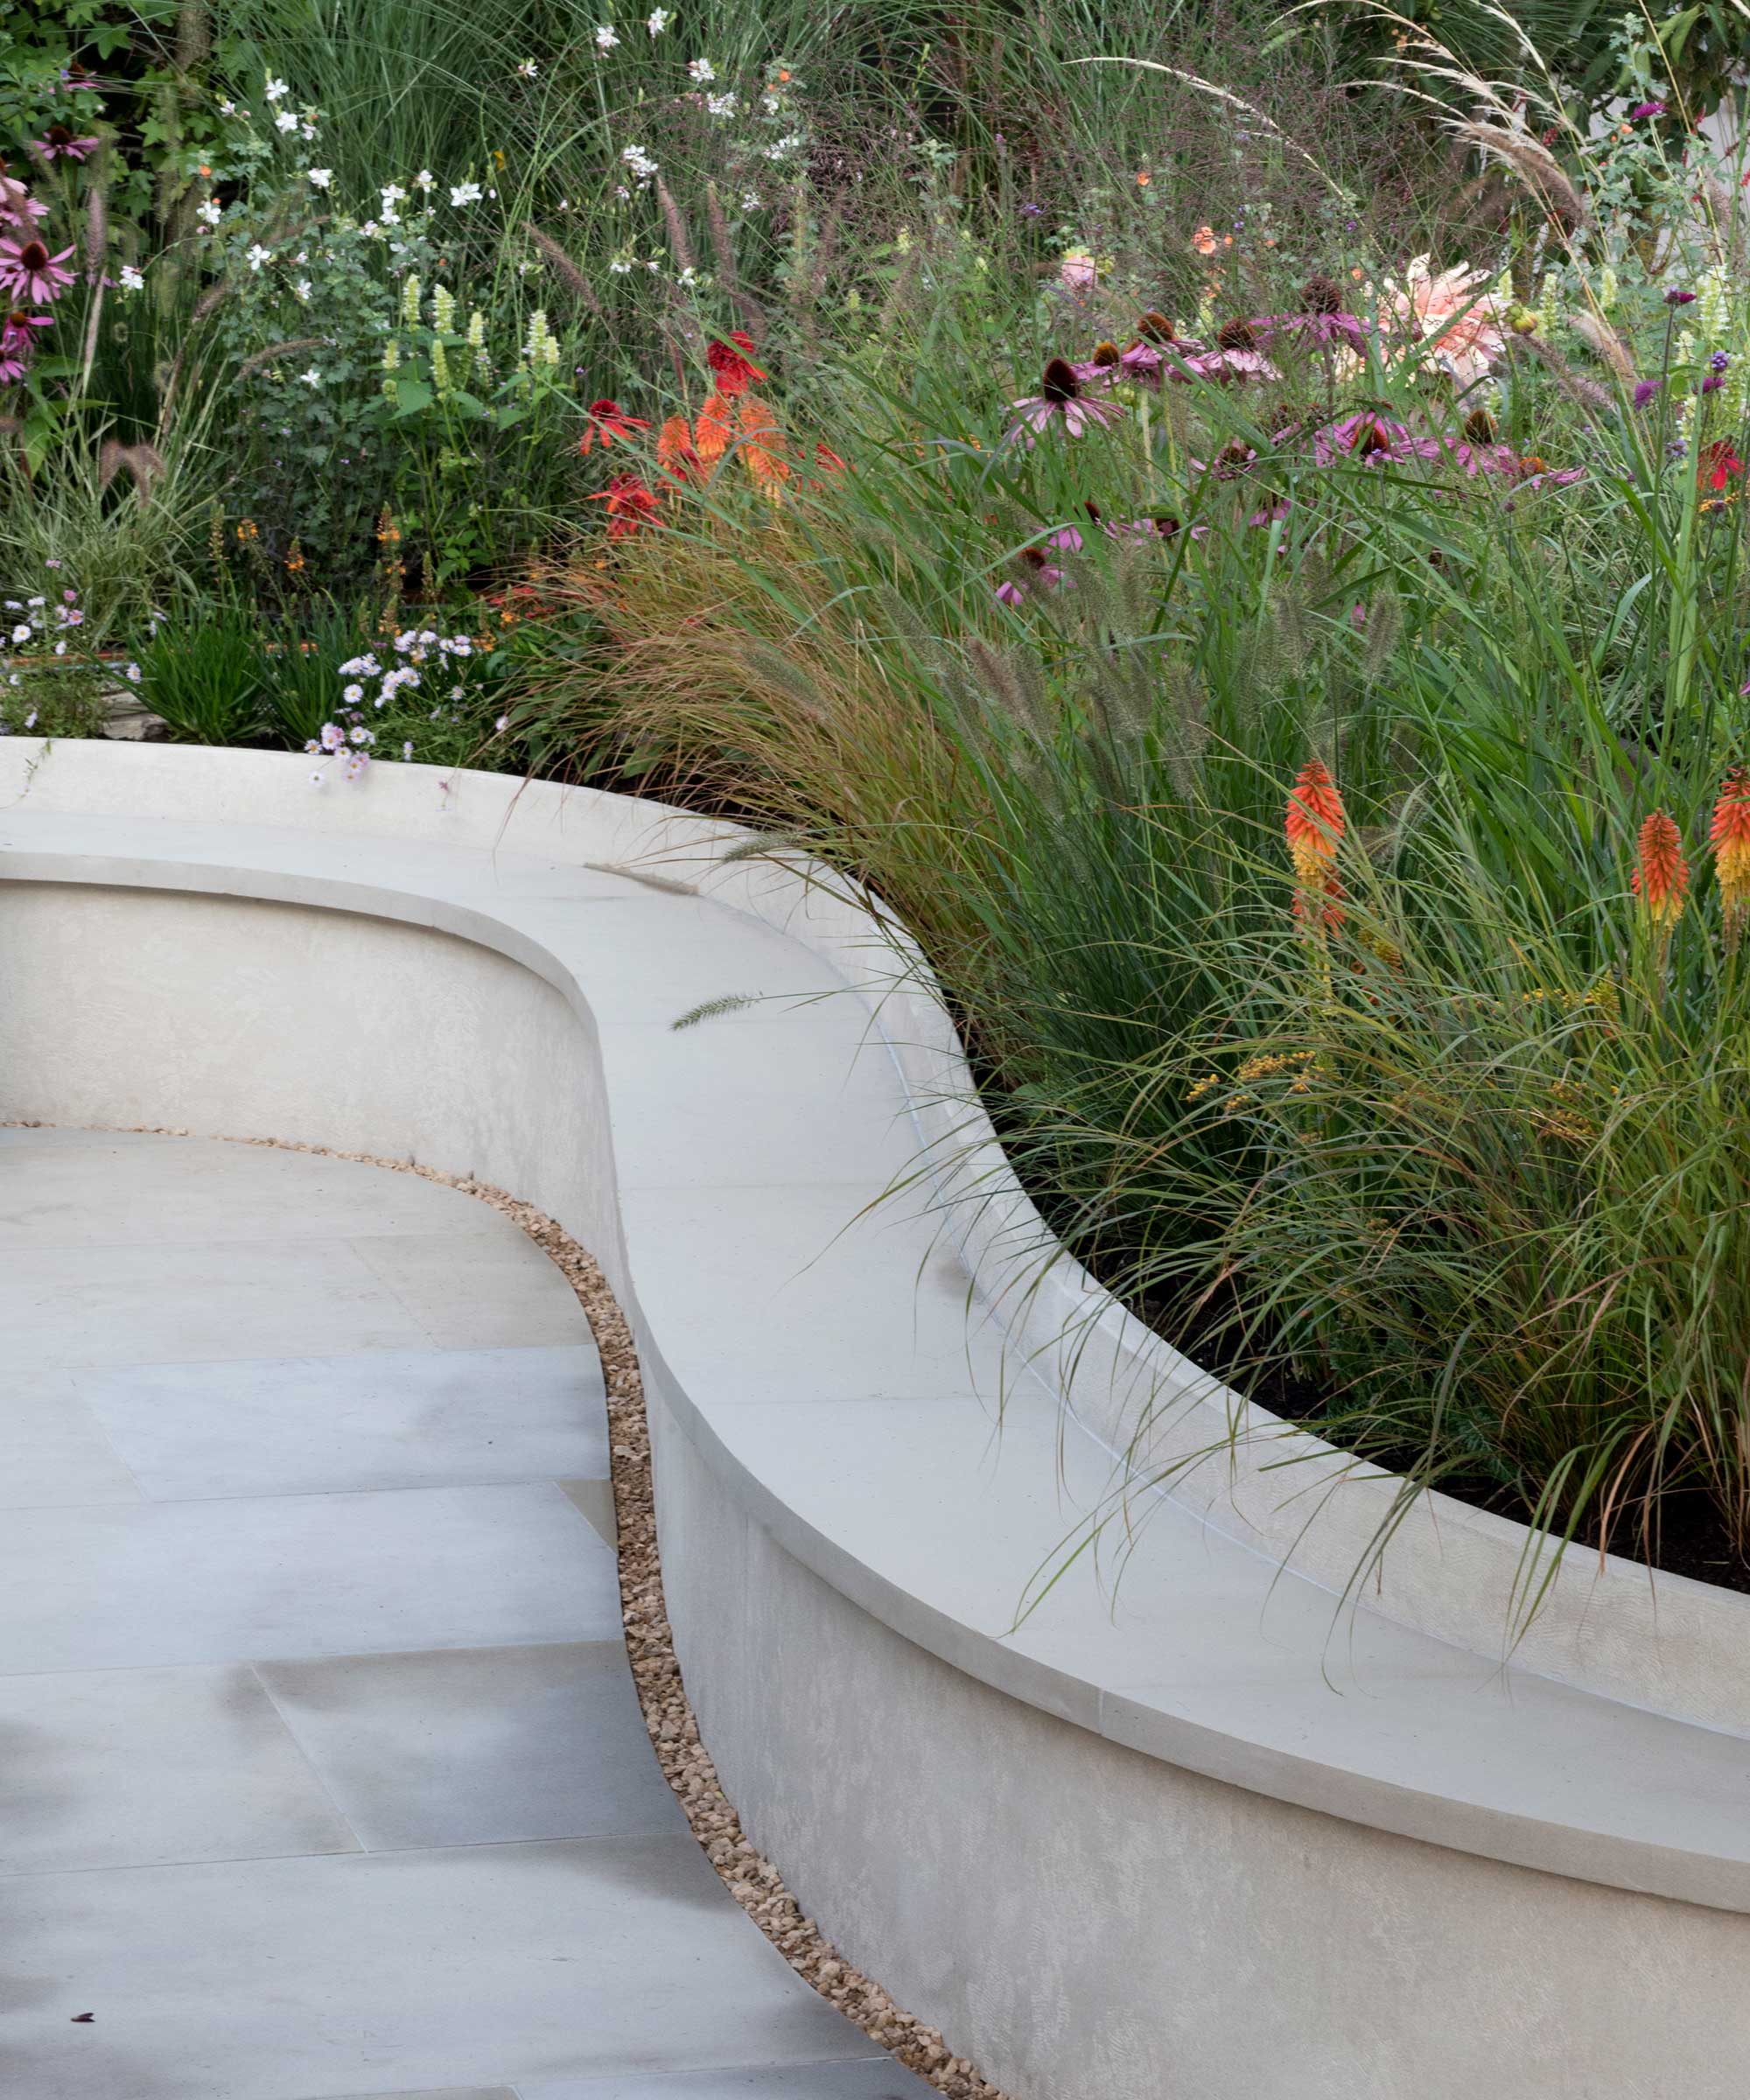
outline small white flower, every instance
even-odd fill
[[[209,227],[217,227],[222,214],[222,208],[216,200],[209,199],[197,208],[195,216]]]
[[[603,24],[597,27],[594,33],[594,40],[598,49],[605,52],[617,46],[620,41],[617,31],[609,24]]]
[[[142,674],[140,667],[136,662],[130,662],[124,668],[124,676],[130,682],[136,684],[142,682]]]
[[[65,640],[59,640],[53,645],[52,653],[58,656],[66,655],[67,649],[67,644]]]
[[[24,725],[27,731],[34,728],[38,718],[38,710],[33,708],[25,718]]]
[[[537,76],[538,70],[537,62],[531,58],[527,58],[518,63],[515,70],[519,76],[532,80]]]
[[[375,220],[367,220],[360,228],[360,236],[374,239],[382,236],[382,228]]]
[[[380,195],[386,208],[405,200],[408,194],[407,190],[392,182],[380,188]]]
[[[276,113],[275,119],[276,127],[283,134],[295,133],[299,128],[299,119],[294,112],[284,110]]]
[[[258,273],[263,265],[271,259],[271,251],[257,242],[248,250],[245,258],[253,271]]]
[[[347,684],[343,690],[342,696],[343,702],[351,706],[356,706],[361,704],[364,696],[362,685],[357,682]]]
[[[235,115],[237,106],[233,101],[228,99],[220,101],[218,106],[219,111],[222,116],[228,116]]]
[[[20,624],[12,628],[10,639],[15,643],[26,643],[32,638],[32,630],[29,624]]]
[[[611,260],[609,265],[611,274],[622,275],[630,274],[634,267],[634,261],[620,256]]]
[[[660,35],[673,18],[670,10],[658,6],[648,18],[646,24],[649,35],[653,39]]]
[[[692,265],[687,265],[678,274],[676,281],[682,288],[693,288],[698,282],[696,270]]]
[[[453,207],[461,208],[480,200],[483,194],[481,187],[477,182],[468,181],[452,187],[450,191],[450,201]]]
[[[745,213],[763,209],[763,201],[757,192],[751,189],[743,192],[741,207]]]
[[[496,719],[495,725],[495,733],[503,734],[508,728],[508,715],[502,715]]]
[[[295,297],[302,303],[307,304],[312,295],[312,286],[309,279],[300,279],[294,284],[292,288]]]
[[[330,188],[332,178],[332,169],[313,167],[306,171],[307,179],[316,188],[326,191]]]
[[[687,68],[690,78],[698,86],[712,82],[716,77],[714,66],[707,58],[702,57],[690,62]]]
[[[319,733],[320,745],[324,749],[332,752],[343,748],[345,742],[345,733],[339,725],[331,722],[324,724]]]
[[[403,760],[410,762],[413,757],[414,746],[412,740],[409,739],[403,743],[402,751]]]
[[[121,268],[119,280],[121,289],[130,293],[144,289],[144,278],[140,270],[134,265],[124,263]]]
[[[349,732],[350,740],[355,746],[368,746],[374,742],[374,733],[361,725],[354,727]]]
[[[413,178],[415,187],[424,192],[429,192],[436,185],[436,178],[429,168],[422,168]]]
[[[276,102],[284,98],[289,91],[286,82],[268,76],[265,91],[267,99],[270,102]]]

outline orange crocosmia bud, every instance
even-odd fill
[[[732,440],[734,410],[731,400],[720,393],[712,393],[702,406],[695,423],[693,441],[699,459],[708,467],[714,465],[728,449]]]
[[[1655,810],[1645,819],[1638,835],[1636,864],[1631,878],[1631,889],[1655,927],[1669,929],[1683,914],[1690,872],[1682,850],[1681,837],[1674,820],[1662,810]]]
[[[1735,953],[1745,925],[1750,915],[1750,774],[1742,767],[1734,767],[1724,778],[1708,831],[1721,896],[1726,944],[1728,954]]]

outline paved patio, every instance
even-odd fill
[[[929,2092],[808,1990],[730,1900],[691,1838],[648,1746],[620,1640],[601,1378],[585,1321],[564,1279],[514,1228],[480,1204],[412,1176],[296,1153],[209,1141],[0,1129],[0,2090],[22,2100],[920,2100]]]

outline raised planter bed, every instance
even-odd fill
[[[1060,1256],[1041,1280],[1040,1222],[995,1152],[969,1158],[965,1071],[941,1006],[862,909],[780,868],[721,858],[735,833],[644,802],[480,775],[382,766],[360,785],[312,790],[296,756],[0,740],[0,1118],[162,1126],[404,1154],[513,1188],[595,1250],[634,1324],[649,1391],[668,1606],[704,1734],[749,1830],[840,1948],[1024,2100],[1110,2100],[1114,2094],[1452,2100],[1486,2077],[1520,2100],[1736,2094],[1750,2053],[1750,1754],[1745,1597],[1575,1553],[1512,1659],[1502,1660],[1526,1533],[1503,1520],[1428,1497],[1352,1617],[1338,1603],[1390,1483],[1344,1485],[1307,1528],[1306,1471],[1264,1472],[1257,1449],[1138,1503],[1130,1553],[1081,1559],[1018,1626],[1017,1606],[1079,1521],[1120,1482],[1111,1455],[1152,1409],[1145,1452],[1207,1443],[1233,1404]],[[878,1201],[935,1144],[941,1187]],[[765,998],[676,1033],[672,1020],[706,999]]]

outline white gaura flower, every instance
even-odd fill
[[[738,105],[738,98],[732,91],[707,96],[705,104],[708,114],[714,117],[726,117],[735,116]]]
[[[392,182],[380,187],[380,196],[386,209],[406,199],[408,192],[400,186]]]
[[[597,27],[594,33],[594,40],[598,49],[605,52],[617,46],[620,42],[618,33],[611,24],[603,24]]]
[[[461,208],[480,200],[483,194],[481,186],[472,180],[452,186],[450,192],[450,202],[453,207]]]
[[[131,292],[144,289],[144,278],[140,270],[133,264],[122,264],[120,272],[119,282],[122,290]]]
[[[292,288],[295,297],[302,303],[308,303],[312,295],[312,284],[308,279],[301,279],[296,282]]]
[[[195,216],[209,227],[216,227],[222,215],[222,208],[216,200],[209,199],[197,208]]]
[[[270,102],[276,102],[284,97],[289,91],[287,84],[283,80],[275,79],[270,75],[267,78],[265,92],[267,100]]]
[[[519,76],[530,80],[537,77],[538,68],[536,61],[531,58],[527,58],[519,62],[515,70]]]
[[[670,10],[658,7],[648,18],[646,24],[649,36],[654,38],[659,36],[673,18]]]
[[[236,114],[237,106],[233,101],[228,99],[220,101],[218,107],[220,114],[226,116],[230,116]]]
[[[436,186],[436,178],[428,168],[422,168],[413,178],[414,186],[423,192],[428,192]]]
[[[258,273],[264,263],[271,260],[271,251],[258,242],[251,246],[245,256],[252,271]]]
[[[319,387],[323,382],[322,375],[318,368],[312,367],[298,375],[300,382],[314,388]]]
[[[306,177],[311,185],[319,190],[327,191],[332,183],[332,169],[313,167],[306,171]]]
[[[696,85],[704,85],[713,81],[716,77],[714,66],[707,58],[702,57],[690,62],[687,70],[690,77]]]
[[[275,118],[276,128],[283,134],[290,134],[299,130],[299,119],[296,113],[287,110],[276,112]]]

